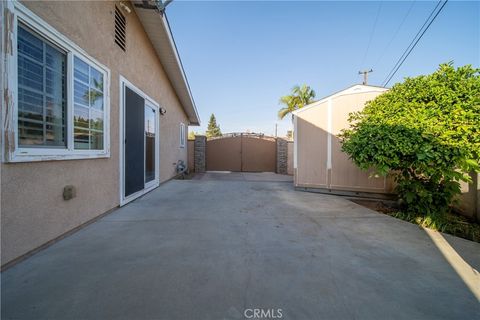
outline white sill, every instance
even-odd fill
[[[103,152],[90,153],[92,152],[86,153],[75,153],[53,154],[49,155],[29,154],[16,154],[6,161],[6,162],[10,163],[31,162],[54,161],[63,160],[78,160],[93,159],[110,158],[110,152],[101,151]]]

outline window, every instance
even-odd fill
[[[12,162],[75,159],[109,157],[109,101],[108,96],[109,70],[90,57],[69,40],[61,35],[18,2],[13,2],[15,13],[16,36],[13,40],[14,44],[14,54],[6,63],[9,68],[9,88],[13,88],[14,96],[13,112],[7,120],[14,129],[14,138],[8,141],[9,151],[5,159]]]
[[[180,123],[180,147],[183,148],[185,147],[185,140],[186,136],[185,131],[185,125],[184,123]]]
[[[66,54],[24,26],[18,25],[18,50],[18,142],[19,146],[29,147],[34,146],[66,147],[66,77],[65,73],[66,67]]]
[[[104,121],[103,108],[104,110],[103,99],[103,75],[100,71],[84,62],[75,56],[74,61],[74,149],[99,150],[103,149]]]

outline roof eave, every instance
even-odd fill
[[[189,120],[189,125],[200,125],[200,119],[198,113],[182,63],[165,13],[162,13],[154,9],[146,9],[133,6],[140,21],[156,52],[170,82]],[[133,3],[141,3],[141,1],[133,1]]]

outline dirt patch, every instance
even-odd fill
[[[464,217],[453,213],[449,213],[444,215],[438,215],[426,216],[403,212],[396,206],[394,202],[388,203],[382,201],[374,200],[352,199],[351,201],[368,208],[384,214],[416,224],[420,226],[435,230],[480,243],[480,226],[479,224]]]
[[[351,201],[360,205],[379,212],[387,214],[396,212],[398,210],[393,203],[389,203],[383,202],[379,200],[373,200],[355,199],[351,199]]]

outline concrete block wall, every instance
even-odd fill
[[[289,175],[293,175],[294,173],[294,165],[293,161],[294,157],[294,142],[292,141],[288,141],[288,159],[287,174]]]
[[[197,135],[195,136],[194,147],[194,167],[195,173],[204,173],[206,170],[206,136],[201,135]]]
[[[194,153],[195,155],[194,148],[194,144],[195,140],[193,139],[188,139],[187,143],[188,157],[188,169],[190,173],[194,172]]]
[[[288,141],[282,138],[277,138],[277,146],[276,167],[276,172],[279,174],[288,174]]]

